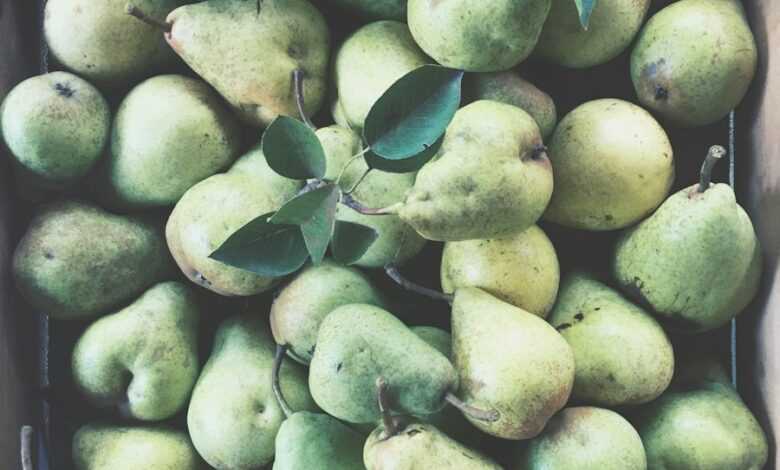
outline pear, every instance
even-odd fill
[[[645,470],[647,466],[645,451],[639,434],[625,418],[610,410],[593,407],[570,407],[563,410],[551,419],[542,434],[530,441],[510,468],[514,470],[569,469],[588,470]]]
[[[493,422],[468,419],[479,429],[489,434],[506,439],[530,439],[539,434],[549,419],[565,405],[570,395],[575,377],[574,356],[570,347],[559,333],[541,318],[504,302],[479,289],[466,287],[456,290],[452,307],[452,319],[453,361],[460,380],[459,394],[467,405],[484,409],[495,409],[499,415],[498,420]]]
[[[293,414],[282,423],[276,438],[276,452],[272,470],[328,470],[336,468],[346,470],[363,470],[362,449],[365,439],[362,435],[330,416],[320,413],[302,411]]]
[[[543,318],[551,311],[557,295],[560,277],[560,267],[554,246],[542,229],[535,225],[508,238],[446,242],[442,256],[441,269],[441,282],[444,292],[452,293],[461,287],[478,287],[502,300]]]
[[[550,144],[549,153],[555,173],[556,187],[544,216],[546,220],[568,227],[596,231],[620,229],[640,221],[657,208],[668,194],[674,179],[674,167],[672,146],[664,130],[648,112],[631,103],[616,99],[599,99],[580,105],[564,117],[556,129]]]
[[[348,191],[354,187],[352,196],[366,206],[375,207],[383,207],[398,202],[414,184],[416,173],[391,173],[373,169],[360,181],[369,169],[364,159],[351,160],[362,150],[362,142],[360,136],[352,130],[339,126],[331,126],[317,130],[317,134],[326,153],[327,165],[326,179],[337,180],[343,190]],[[356,223],[370,227],[377,231],[378,237],[355,265],[368,268],[380,268],[390,263],[401,265],[418,254],[425,245],[426,241],[396,215],[373,216],[360,214],[341,203],[337,209],[337,220]]]
[[[761,248],[748,215],[736,201],[733,189],[725,184],[710,184],[711,165],[726,152],[718,146],[711,148],[702,171],[702,179],[699,184],[683,189],[669,197],[652,216],[623,234],[618,241],[613,262],[613,269],[616,280],[627,293],[650,307],[668,327],[683,332],[699,332],[716,328],[727,323],[746,307],[759,288],[762,265]]]
[[[639,31],[652,0],[599,0],[593,8],[587,29],[580,25],[580,17],[575,2],[564,0],[553,0],[551,9],[534,52],[535,55],[550,62],[570,68],[587,68],[608,62],[627,49]]]
[[[649,468],[663,468],[669,470],[699,469],[708,470],[722,469],[745,470],[757,470],[765,468],[768,458],[768,448],[767,437],[756,419],[733,388],[719,365],[714,364],[712,360],[704,362],[690,362],[686,360],[676,374],[672,385],[660,398],[640,408],[634,422],[642,438],[647,454]],[[702,433],[695,430],[707,430]]]
[[[92,403],[100,407],[118,406],[122,414],[135,419],[155,421],[171,417],[186,404],[198,375],[197,332],[199,311],[194,292],[187,286],[177,282],[165,282],[150,288],[136,301],[119,311],[101,318],[87,328],[75,345],[72,361],[74,381],[80,392]]]
[[[420,415],[432,414],[443,408],[445,395],[457,389],[457,376],[450,361],[436,349],[419,338],[392,314],[376,306],[365,304],[353,304],[335,308],[322,322],[317,339],[317,346],[309,369],[309,386],[314,400],[324,411],[339,419],[352,423],[377,422],[380,417],[375,390],[377,379],[383,378],[390,387],[394,411]]]
[[[103,88],[120,89],[169,67],[175,62],[175,55],[154,27],[137,21],[125,14],[126,0],[52,0],[46,2],[43,24],[45,37],[51,57],[67,69]],[[153,16],[163,18],[171,11],[190,0],[133,0],[134,4]]]
[[[417,336],[428,344],[433,347],[446,357],[450,358],[452,354],[452,342],[450,333],[437,327],[429,326],[413,326],[408,328]]]
[[[536,45],[551,6],[551,0],[492,0],[482,2],[478,5],[471,4],[469,0],[452,0],[444,2],[437,0],[409,0],[407,6],[409,27],[415,40],[425,52],[442,65],[452,68],[478,72],[502,71],[514,67],[530,55]]]
[[[233,296],[247,296],[262,293],[272,288],[279,280],[262,276],[218,262],[209,257],[231,234],[258,216],[276,210],[285,202],[295,196],[303,183],[280,176],[269,167],[259,145],[239,159],[227,173],[214,175],[197,184],[188,190],[176,205],[168,220],[166,234],[170,250],[183,273],[195,283],[222,295]]]
[[[423,53],[415,43],[406,24],[396,21],[377,21],[361,27],[345,40],[335,55],[333,73],[341,110],[350,127],[357,130],[362,129],[365,118],[373,105],[391,85],[409,72],[432,61]]]
[[[169,31],[164,35],[169,44],[194,71],[210,84],[227,100],[243,121],[250,125],[264,126],[280,115],[299,116],[292,72],[300,71],[303,77],[302,92],[303,109],[307,116],[313,115],[324,103],[330,39],[326,23],[320,12],[306,0],[273,0],[255,1],[233,0],[211,0],[176,8],[166,19]]]
[[[501,466],[492,461],[487,457],[466,447],[452,439],[432,425],[424,423],[410,423],[397,434],[388,437],[384,428],[380,426],[370,435],[365,444],[364,451],[364,462],[367,470],[400,470],[433,469],[484,470],[500,470]]]
[[[539,127],[543,138],[547,139],[554,131],[557,120],[557,113],[555,104],[550,96],[522,77],[514,70],[499,72],[466,74],[463,92],[468,100],[493,100],[516,106],[522,109],[532,116]]]
[[[574,352],[576,367],[572,398],[579,402],[612,407],[645,403],[657,398],[669,385],[674,371],[674,354],[671,343],[657,321],[648,313],[625,299],[616,291],[595,279],[592,275],[581,272],[572,272],[564,279],[558,301],[548,320],[562,334]]]
[[[139,469],[154,470],[199,470],[203,468],[199,457],[185,432],[164,427],[136,427],[114,426],[103,424],[89,424],[80,428],[73,438],[72,449],[75,470],[135,470]]]
[[[101,314],[141,293],[144,289],[165,277],[170,271],[170,259],[159,227],[147,219],[117,216],[88,203],[72,200],[64,200],[44,207],[33,219],[17,247],[13,259],[13,273],[16,285],[26,300],[36,309],[57,319],[71,319],[91,317]]]
[[[276,435],[286,416],[273,395],[271,380],[275,346],[263,316],[252,312],[228,317],[218,328],[212,352],[195,386],[187,414],[188,429],[194,445],[202,457],[213,467],[220,470],[252,468],[259,468],[271,462],[274,452]],[[287,362],[281,366],[280,385],[293,409],[316,410],[307,388],[305,371],[296,364]]]
[[[393,210],[421,235],[429,240],[452,241],[508,237],[525,230],[534,224],[541,215],[550,199],[553,187],[552,169],[546,154],[538,127],[531,116],[517,107],[493,101],[484,100],[472,103],[460,109],[448,127],[442,146],[436,157],[419,171],[414,185],[403,203]]]
[[[354,268],[343,266],[325,259],[321,264],[309,266],[296,275],[294,279],[282,289],[276,297],[271,308],[270,319],[271,327],[276,343],[287,346],[287,354],[297,361],[305,365],[309,364],[314,353],[319,327],[325,317],[336,308],[342,305],[361,303],[375,305],[381,307],[385,304],[379,291],[374,288],[364,274]]]
[[[54,72],[23,80],[7,94],[0,107],[0,135],[16,164],[21,177],[33,185],[48,189],[57,189],[70,186],[86,175],[102,155],[108,140],[111,122],[111,116],[108,104],[98,89],[86,81],[72,74],[64,72]]]
[[[757,51],[754,38],[746,18],[742,4],[736,0],[680,0],[666,7],[651,18],[641,32],[631,55],[631,77],[640,102],[674,124],[685,127],[706,125],[720,120],[742,101],[755,74],[757,66]]]
[[[180,75],[160,75],[147,80],[135,87],[120,104],[112,130],[110,151],[105,169],[106,187],[105,192],[111,204],[121,207],[144,208],[174,205],[189,188],[204,179],[227,168],[239,156],[242,144],[240,126],[222,100],[205,82]]]

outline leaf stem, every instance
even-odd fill
[[[339,184],[345,173],[348,168],[357,160],[365,155],[370,149],[369,147],[364,147],[361,151],[354,155],[350,157],[350,158],[347,162],[342,168],[335,182]]]
[[[304,89],[304,71],[297,67],[292,73],[293,76],[294,90],[297,108],[302,121],[310,128],[316,131],[316,126],[311,121],[305,112]]]
[[[436,300],[442,300],[452,304],[454,296],[450,294],[448,294],[422,286],[407,279],[401,274],[397,266],[391,264],[385,265],[385,271],[388,276],[399,285],[405,289],[410,291],[430,298]]]
[[[150,16],[132,4],[128,3],[125,7],[126,13],[132,16],[145,23],[158,28],[164,32],[169,34],[172,30],[172,23],[159,20]]]
[[[468,405],[461,400],[451,392],[448,392],[445,396],[445,400],[460,411],[466,416],[476,420],[490,422],[496,422],[499,418],[499,413],[495,410],[485,410]]]
[[[394,417],[391,415],[388,394],[388,385],[385,379],[381,376],[376,379],[376,385],[377,401],[385,431],[386,438],[389,438],[399,433],[398,424]]]
[[[351,195],[365,179],[372,170],[369,166],[361,176],[352,186],[349,190],[344,193],[344,194]]]
[[[721,158],[726,155],[726,151],[724,147],[717,145],[715,145],[710,147],[700,172],[700,179],[697,192],[702,193],[711,187],[712,171],[714,167]]]
[[[289,418],[294,413],[284,397],[281,389],[279,376],[282,362],[289,346],[285,345],[278,345],[277,343],[273,362],[272,377],[272,389],[276,399],[285,416]]]
[[[395,214],[398,208],[398,204],[383,208],[369,208],[353,198],[350,194],[342,192],[341,203],[361,214],[366,215],[388,215]]]

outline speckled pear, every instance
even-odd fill
[[[336,419],[326,414],[300,411],[287,418],[282,424],[276,437],[275,458],[272,470],[329,470],[337,468],[343,470],[364,470],[362,453],[365,437]]]

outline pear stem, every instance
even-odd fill
[[[410,291],[430,298],[436,300],[442,300],[452,304],[454,297],[452,294],[448,294],[422,286],[411,281],[404,277],[400,272],[397,266],[393,264],[389,264],[385,266],[385,271],[388,276],[399,285],[405,289]]]
[[[468,405],[458,398],[452,392],[448,392],[445,397],[445,400],[468,417],[476,420],[490,422],[496,422],[499,418],[499,413],[495,410],[484,410]]]
[[[273,362],[272,375],[272,389],[276,399],[286,418],[289,417],[294,413],[284,397],[280,385],[279,375],[283,359],[286,354],[288,347],[287,345],[278,345],[277,343]]]
[[[702,193],[711,187],[712,171],[714,167],[721,158],[726,155],[726,151],[724,147],[717,145],[715,145],[710,147],[700,172],[700,180],[697,192]]]
[[[395,213],[397,208],[395,205],[384,208],[369,208],[353,198],[349,193],[342,193],[341,203],[361,214],[366,215],[390,215]]]
[[[21,460],[22,470],[34,470],[33,464],[32,453],[33,427],[28,425],[23,425],[20,433],[21,453]]]
[[[166,33],[170,33],[172,30],[172,23],[166,22],[152,17],[148,15],[137,7],[129,3],[125,6],[126,13],[134,17],[143,22],[160,29]]]
[[[316,130],[316,126],[311,122],[305,111],[304,90],[304,70],[297,68],[292,72],[293,78],[295,97],[298,111],[302,121],[312,130]]]
[[[386,381],[383,377],[378,377],[376,380],[376,385],[377,401],[380,412],[385,430],[385,435],[389,438],[399,433],[398,424],[390,412],[389,399],[387,395],[388,393],[388,385]]]

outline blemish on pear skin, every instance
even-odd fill
[[[71,98],[75,94],[75,90],[74,90],[67,84],[58,82],[54,86],[55,91],[61,96],[67,98]]]

